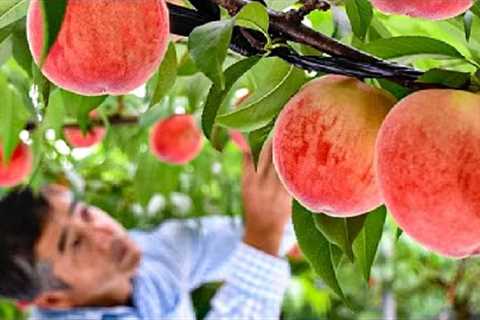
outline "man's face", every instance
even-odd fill
[[[129,297],[131,289],[131,279],[135,272],[139,263],[141,255],[138,248],[121,226],[100,209],[81,203],[72,206],[72,199],[69,193],[57,187],[50,187],[44,194],[50,204],[50,213],[47,223],[35,248],[38,261],[50,262],[54,275],[68,285],[67,289],[46,292],[40,295],[35,301],[40,307],[49,308],[66,308],[86,306],[109,306],[125,303]]]

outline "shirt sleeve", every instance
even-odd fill
[[[237,248],[229,263],[229,271],[224,284],[217,293],[212,301],[212,308],[210,312],[207,316],[207,320],[222,319],[240,319],[245,320],[262,319],[279,319],[283,297],[288,286],[290,278],[290,271],[288,263],[280,258],[271,256],[241,242]]]
[[[239,247],[243,236],[243,225],[240,219],[225,217],[208,217],[203,219],[179,220],[172,220],[163,224],[154,235],[155,239],[148,239],[149,253],[157,250],[158,256],[174,277],[183,284],[189,290],[194,289],[205,283],[223,281],[231,271],[229,264],[233,255],[238,255],[238,251],[243,256],[248,256],[244,245]],[[293,232],[287,226],[281,251],[285,252],[295,242]]]

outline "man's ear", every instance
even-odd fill
[[[53,291],[48,291],[41,294],[33,301],[33,304],[40,308],[45,309],[68,309],[73,307],[73,302],[70,297],[68,293],[64,290],[51,290]]]

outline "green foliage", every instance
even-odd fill
[[[244,6],[234,18],[224,14],[222,19],[195,28],[187,40],[171,43],[160,67],[146,85],[137,92],[120,97],[84,97],[58,88],[47,80],[33,61],[26,37],[26,18],[29,0],[1,0],[0,5],[0,136],[4,157],[7,161],[20,139],[29,142],[35,156],[35,171],[28,183],[35,188],[52,181],[68,184],[89,202],[102,208],[129,228],[152,228],[168,218],[188,218],[213,214],[242,215],[239,185],[242,155],[229,141],[227,129],[239,129],[247,136],[255,163],[265,142],[271,135],[277,116],[289,99],[307,82],[320,74],[305,71],[269,54],[282,46],[305,55],[326,58],[325,54],[302,43],[296,43],[271,30],[268,11],[299,9],[302,3],[295,0],[266,0],[267,7],[256,1]],[[299,244],[308,262],[291,263],[295,277],[284,308],[285,317],[295,319],[329,318],[336,319],[364,319],[381,318],[382,295],[392,292],[398,297],[398,315],[407,318],[431,318],[457,306],[446,299],[445,291],[450,290],[461,264],[429,254],[417,246],[390,221],[383,206],[366,215],[354,218],[334,218],[310,212],[295,201],[293,221]],[[480,2],[476,2],[468,13],[452,19],[436,22],[383,14],[373,9],[369,0],[331,1],[334,8],[326,11],[314,10],[306,15],[304,23],[315,30],[372,55],[424,71],[418,83],[477,91],[480,87],[478,68],[480,64]],[[155,122],[174,113],[191,113],[198,117],[208,141],[199,157],[185,166],[172,166],[158,161],[148,150],[148,131]],[[102,145],[86,150],[70,149],[62,139],[64,125],[77,123],[84,132],[92,125],[87,114],[97,108],[108,131]],[[67,4],[66,0],[41,0],[46,34],[42,60],[53,45],[60,29]],[[478,266],[467,260],[465,273],[455,289],[457,302],[467,303],[472,312],[479,312]],[[241,26],[263,38],[261,55],[244,58],[229,51],[233,31]],[[394,79],[367,79],[370,84],[384,88],[400,99],[412,91]],[[22,315],[10,302],[1,301],[0,319],[21,319]],[[251,94],[236,110],[233,105],[240,89]],[[205,294],[198,294],[197,309],[207,311]],[[124,117],[139,119],[136,123],[115,123]],[[340,303],[347,300],[355,313]],[[207,288],[209,296],[216,286]],[[2,197],[8,190],[0,189]]]

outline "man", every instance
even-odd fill
[[[0,225],[0,296],[31,300],[36,307],[32,315],[32,319],[149,319],[195,319],[189,292],[207,282],[223,280],[223,284],[212,301],[208,319],[275,319],[279,317],[281,301],[289,279],[288,263],[277,257],[285,228],[290,218],[291,200],[279,181],[272,165],[271,144],[267,144],[262,154],[256,173],[249,155],[245,155],[242,189],[245,212],[245,228],[229,219],[220,217],[186,221],[168,221],[151,233],[135,231],[129,234],[118,224],[100,210],[82,203],[74,203],[68,192],[57,186],[48,186],[39,198],[27,190],[14,192],[0,202],[2,221]]]

